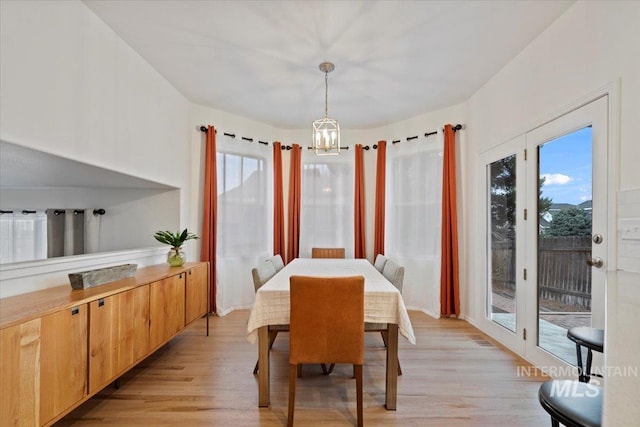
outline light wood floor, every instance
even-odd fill
[[[123,426],[285,426],[287,412],[288,334],[279,334],[272,351],[271,408],[258,409],[257,378],[252,375],[258,348],[246,340],[245,333],[248,311],[242,309],[221,318],[211,317],[211,335],[206,338],[203,319],[197,321],[169,343],[122,377],[120,390],[109,387],[61,420],[56,426],[118,425]],[[410,312],[417,342],[415,347],[401,337],[399,351],[403,374],[398,381],[398,410],[384,410],[384,350],[379,333],[367,333],[364,375],[364,423],[370,426],[549,426],[551,420],[538,403],[537,390],[544,377],[518,375],[517,367],[529,365],[498,345],[464,321],[432,318],[420,312]],[[320,366],[305,366],[297,387],[296,426],[347,426],[355,424],[355,381],[351,377],[352,367],[339,365],[331,376],[322,376]]]

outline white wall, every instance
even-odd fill
[[[575,4],[472,97],[468,103],[468,120],[464,184],[466,188],[473,189],[480,173],[477,169],[479,154],[533,128],[565,110],[595,91],[609,84],[620,83],[620,101],[612,135],[619,155],[617,190],[640,188],[640,169],[638,165],[640,149],[637,139],[640,131],[640,2],[582,1]],[[637,316],[616,316],[619,310],[640,312],[640,304],[636,294],[627,285],[614,290],[616,283],[612,281],[607,284],[608,294],[617,296],[607,301],[607,331],[628,331],[624,348],[605,341],[605,362],[634,359],[637,363],[640,352],[640,335],[630,332],[636,329]],[[605,425],[632,425],[640,418],[640,408],[637,404],[640,385],[638,377],[607,378],[605,392]],[[482,298],[482,284],[475,280],[478,263],[472,255],[464,263],[462,272],[470,300],[467,313],[469,320],[475,322],[482,314],[475,303]],[[472,214],[480,202],[472,191],[464,194],[465,216],[465,247],[478,249],[480,217]],[[616,218],[610,218],[611,223],[616,225]],[[626,301],[623,308],[619,302]]]
[[[167,225],[172,228],[193,226],[184,219],[190,218],[190,163],[189,102],[91,11],[83,3],[75,1],[1,1],[0,9],[0,139],[89,164],[158,182],[179,189],[179,216],[183,223]],[[137,262],[141,265],[163,262],[165,250],[149,250],[67,258],[63,260],[49,260],[43,264],[12,267],[10,271],[3,267],[0,285],[0,297],[67,283],[66,273],[125,262]]]

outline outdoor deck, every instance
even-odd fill
[[[567,338],[567,332],[571,327],[578,326],[591,326],[591,312],[549,311],[548,307],[542,306],[540,316],[538,345],[542,348],[570,364],[574,366],[577,366],[576,348],[575,343],[571,341]],[[492,293],[492,320],[504,327],[510,330],[515,330],[515,302],[514,298],[503,294]],[[584,349],[583,360],[586,360],[586,350]]]

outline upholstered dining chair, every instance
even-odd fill
[[[387,259],[382,272],[383,276],[390,282],[402,293],[404,274],[405,269],[392,260]]]
[[[374,263],[374,267],[381,273],[383,272],[384,266],[388,258],[381,254],[378,254],[375,259]]]
[[[345,248],[321,248],[313,247],[312,250],[312,258],[345,258]]]
[[[277,273],[276,269],[273,263],[269,261],[264,261],[257,266],[252,269],[252,276],[254,284],[255,291],[257,292],[259,288],[263,285],[272,277]]]
[[[257,292],[259,288],[263,285],[272,277],[276,274],[276,269],[273,262],[269,260],[263,262],[256,267],[252,269],[252,274],[255,291]],[[279,332],[285,332],[289,330],[288,325],[269,325],[269,350],[272,347],[278,333]],[[258,373],[258,361],[257,361],[253,371],[254,376]]]
[[[279,271],[284,267],[284,263],[281,255],[280,254],[276,254],[268,259],[267,261],[271,262],[274,266],[277,273]]]
[[[404,267],[400,266],[391,259],[385,258],[382,272],[383,276],[390,282],[402,293],[404,273]],[[365,322],[365,332],[380,332],[385,346],[387,346],[387,325],[383,323],[375,323]],[[399,360],[398,363],[398,375],[402,375],[402,370]],[[379,254],[376,258],[376,263],[379,258],[384,256]]]
[[[293,426],[297,374],[299,364],[328,362],[352,364],[356,379],[357,413],[357,425],[361,427],[363,423],[362,392],[362,369],[364,361],[364,280],[363,276],[341,277],[323,277],[291,276],[290,281],[290,333],[288,427]]]

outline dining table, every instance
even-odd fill
[[[296,275],[319,277],[332,277],[363,276],[365,281],[364,292],[364,322],[387,324],[385,408],[389,410],[397,410],[398,353],[398,335],[402,335],[413,345],[416,341],[412,326],[401,293],[366,259],[297,258],[293,260],[257,290],[247,326],[247,339],[252,343],[258,342],[258,381],[259,407],[268,407],[270,403],[269,325],[288,325],[290,321],[290,277]]]

